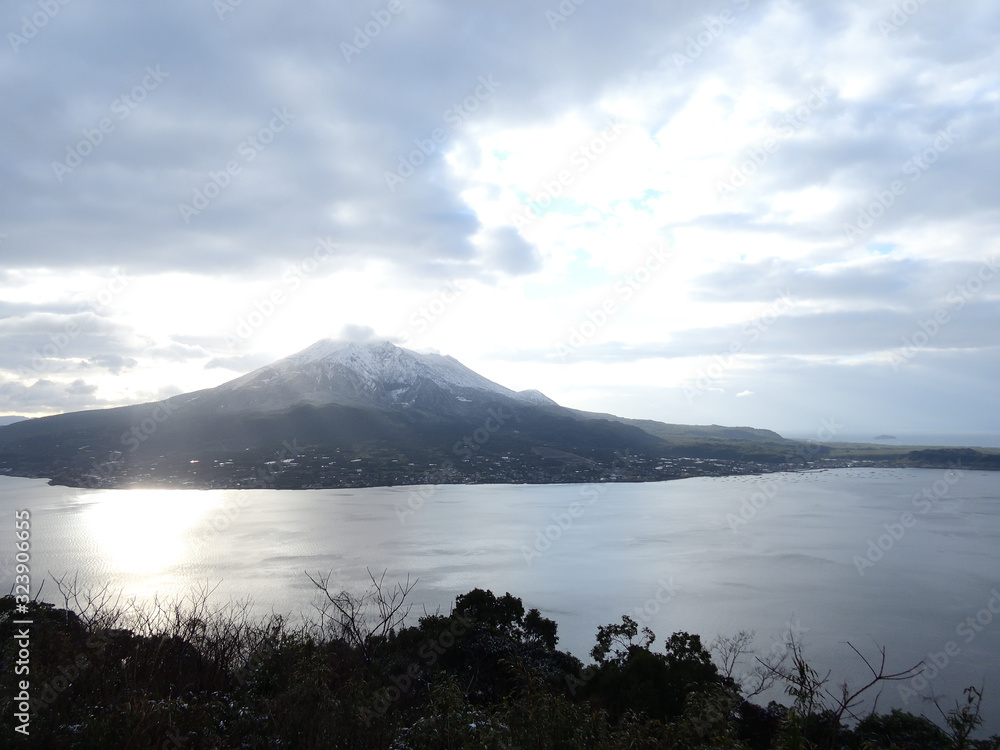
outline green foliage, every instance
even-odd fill
[[[553,620],[542,617],[538,609],[533,608],[527,614],[524,619],[524,631],[527,638],[536,640],[545,646],[547,649],[554,650],[558,641],[557,630],[557,624]]]
[[[621,624],[610,624],[606,626],[599,626],[596,638],[596,644],[591,652],[591,656],[600,664],[606,663],[609,659],[609,653],[613,653],[612,661],[620,664],[627,660],[630,655],[639,650],[648,650],[655,639],[655,634],[647,627],[642,627],[642,642],[635,642],[639,633],[638,624],[630,617],[624,614]]]
[[[396,620],[409,588],[383,588],[375,578],[371,596],[333,595],[335,617],[294,627],[278,616],[255,621],[239,609],[211,610],[204,601],[151,613],[112,606],[106,598],[68,597],[76,611],[33,602],[26,615],[15,615],[11,596],[0,600],[0,733],[13,738],[15,681],[13,619],[33,619],[31,665],[33,696],[31,734],[18,745],[27,748],[137,749],[264,748],[415,750],[446,748],[568,750],[579,748],[619,750],[644,748],[746,750],[835,748],[850,750],[998,750],[1000,739],[976,740],[971,737],[981,725],[981,691],[969,688],[964,701],[942,715],[944,727],[903,711],[867,716],[852,730],[840,724],[843,704],[831,703],[822,678],[808,666],[799,644],[792,644],[790,665],[779,670],[793,705],[761,707],[746,701],[731,678],[720,672],[698,635],[676,631],[657,652],[653,633],[629,618],[598,628],[591,667],[555,649],[557,625],[507,592],[502,598],[479,588],[459,597],[451,614],[422,616],[414,626]]]
[[[592,655],[598,664],[595,676],[585,687],[583,694],[607,710],[612,719],[617,719],[630,712],[658,720],[672,719],[681,715],[690,696],[697,692],[734,688],[734,682],[720,675],[708,652],[703,647],[699,636],[680,631],[667,638],[663,655],[650,650],[656,635],[648,628],[643,628],[641,634],[637,623],[631,617],[623,616],[621,624],[599,626]]]
[[[983,724],[980,712],[982,697],[982,692],[974,687],[970,687],[965,690],[966,701],[964,705],[957,703],[955,709],[946,714],[945,719],[950,730],[956,750],[966,750],[971,746],[970,737],[975,730]]]
[[[872,715],[859,722],[853,734],[858,747],[862,750],[873,750],[890,747],[894,750],[948,750],[952,747],[950,739],[946,733],[927,718],[914,716],[897,709],[886,715]]]
[[[541,644],[550,650],[554,649],[558,640],[557,625],[553,620],[542,617],[538,609],[534,608],[525,613],[524,607],[520,599],[506,592],[503,597],[496,597],[491,591],[477,588],[456,598],[453,616],[467,620],[475,626],[492,630],[507,636]]]
[[[465,617],[478,624],[497,629],[502,633],[512,634],[515,628],[523,623],[524,609],[521,600],[508,593],[498,599],[491,591],[477,588],[466,594],[457,596],[454,611],[455,615]]]

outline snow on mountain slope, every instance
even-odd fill
[[[449,356],[414,352],[386,342],[362,344],[324,339],[297,353],[213,389],[228,408],[280,409],[299,403],[336,403],[349,406],[409,407],[416,406],[453,411],[465,404],[499,397],[536,405],[556,405],[537,391],[514,392],[476,373]]]
[[[539,391],[535,389],[530,389],[518,392],[517,396],[520,400],[538,405],[547,405],[552,406],[557,404],[556,402],[549,398]]]

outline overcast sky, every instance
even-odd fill
[[[1000,388],[1000,7],[992,0],[647,2],[584,0],[537,2],[296,2],[211,0],[126,4],[96,0],[14,1],[0,11],[0,123],[0,414],[39,415],[151,400],[223,382],[326,337],[381,338],[446,353],[511,389],[537,388],[566,406],[683,423],[745,424],[809,436],[834,423],[843,434],[999,432]]]

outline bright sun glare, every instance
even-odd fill
[[[101,493],[99,499],[89,504],[83,514],[86,526],[98,548],[105,551],[110,566],[119,573],[134,574],[158,573],[181,562],[190,547],[190,532],[222,501],[217,493],[188,490],[124,490],[111,493]]]

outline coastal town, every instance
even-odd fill
[[[209,489],[306,489],[448,484],[545,484],[611,482],[652,482],[686,478],[755,475],[788,471],[812,471],[855,467],[878,468],[910,467],[931,468],[1000,468],[1000,455],[986,454],[970,449],[929,449],[900,456],[868,457],[857,455],[828,455],[828,447],[803,442],[784,454],[755,459],[711,457],[695,455],[651,456],[619,452],[603,457],[587,457],[539,447],[525,453],[492,454],[483,452],[468,456],[437,456],[407,457],[393,451],[366,450],[360,453],[337,449],[324,451],[287,440],[280,449],[266,453],[250,451],[223,457],[186,458],[171,457],[144,464],[130,462],[126,453],[114,452],[103,461],[92,459],[88,464],[60,472],[50,480],[55,484],[94,488],[163,487]]]

